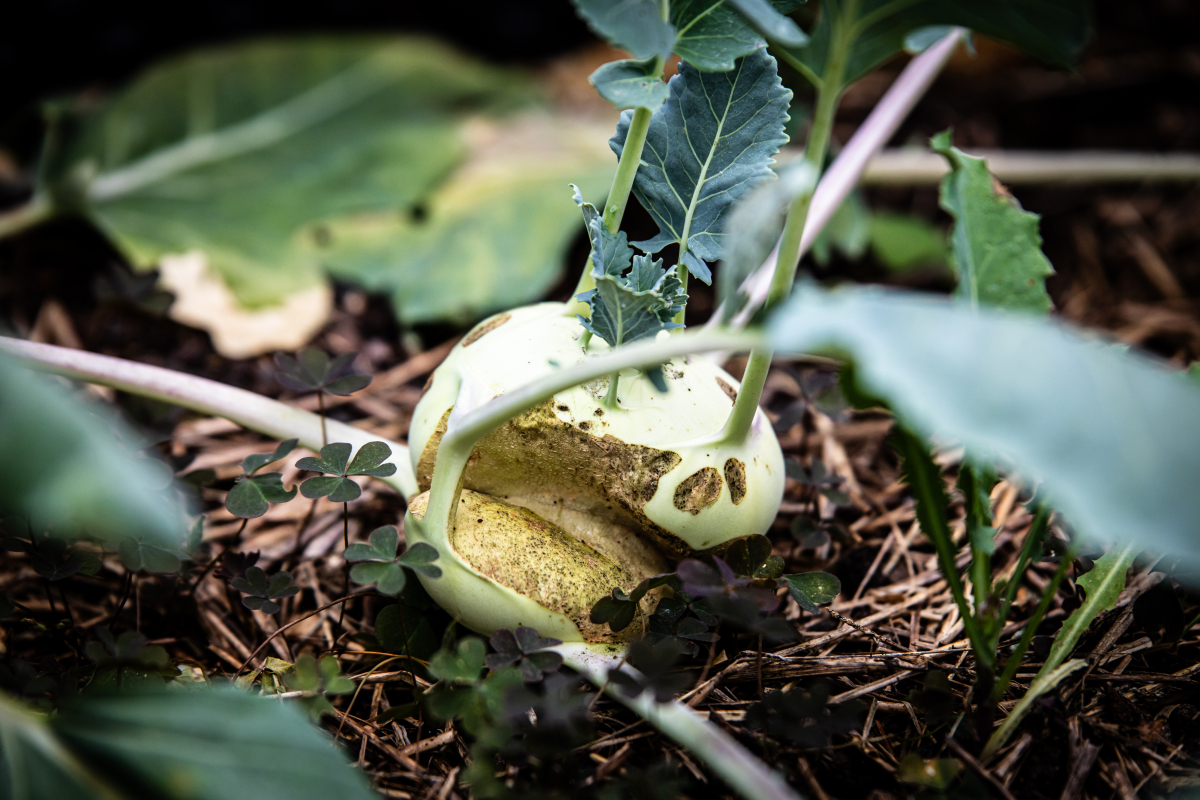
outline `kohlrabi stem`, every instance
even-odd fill
[[[53,213],[53,207],[51,201],[45,195],[35,195],[25,204],[11,210],[0,212],[0,239],[18,233],[35,225],[49,218]]]
[[[608,681],[609,669],[618,669],[633,672],[632,668],[610,655],[602,656],[582,644],[565,644],[555,648],[568,666],[584,675],[613,698],[630,708],[699,758],[730,787],[743,797],[755,800],[799,800],[798,795],[789,787],[780,774],[755,757],[730,736],[692,709],[679,701],[657,703],[649,691],[631,699],[618,687]]]
[[[605,224],[609,231],[615,234],[619,228],[626,208],[640,162],[653,111],[647,108],[639,107],[634,110],[624,146],[602,215]],[[576,299],[578,295],[596,288],[591,274],[593,266],[590,257],[575,289],[567,303],[565,316],[585,315],[589,314],[589,307]]]
[[[63,347],[0,337],[0,353],[7,353],[34,368],[84,382],[103,385],[187,408],[205,414],[219,416],[278,440],[297,437],[303,447],[319,451],[322,440],[321,420],[318,415],[245,390],[167,369]],[[411,466],[406,446],[335,420],[328,420],[327,425],[335,440],[346,442],[357,448],[370,441],[384,441],[393,451],[386,463],[396,463],[396,475],[377,479],[394,487],[407,499],[418,493],[416,478]]]
[[[619,372],[614,372],[610,377],[609,387],[603,402],[605,407],[614,410],[620,408],[617,394],[620,377]]]
[[[831,21],[833,34],[825,70],[817,96],[816,109],[805,150],[805,158],[819,174],[823,166],[842,88],[842,81],[853,40],[851,24],[858,1],[849,0],[840,12],[831,4],[829,10],[836,14]],[[811,189],[801,193],[790,202],[781,238],[775,267],[765,305],[768,310],[790,294],[798,267],[800,244],[813,194]],[[773,356],[772,349],[758,349],[751,352],[733,408],[720,435],[721,441],[734,444],[743,442],[748,434],[757,411]]]

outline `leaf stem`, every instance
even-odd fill
[[[997,704],[1002,700],[1023,659],[1041,622],[1044,618],[1070,565],[1076,556],[1077,548],[1073,547],[1062,559],[1049,584],[1044,591],[1037,607],[1025,626],[1021,637],[1007,661],[1004,669],[993,688],[990,701]]]
[[[634,110],[624,146],[604,209],[602,218],[609,231],[615,234],[619,228],[626,208],[640,162],[653,111],[647,108],[639,107]],[[590,257],[567,305],[565,315],[588,314],[588,305],[576,299],[578,295],[596,288],[591,274],[593,266]]]
[[[35,194],[26,204],[0,214],[0,238],[4,238],[18,233],[34,226],[51,217],[54,211],[51,201],[44,195]]]
[[[842,78],[853,41],[848,25],[842,22],[843,17],[839,14],[832,20],[834,34],[822,82],[818,89],[816,110],[805,149],[805,158],[819,174],[823,166],[841,93]],[[767,310],[785,299],[791,292],[798,266],[801,241],[813,195],[812,189],[800,193],[790,204],[785,221],[777,257],[765,304]],[[748,434],[760,401],[773,356],[773,350],[763,349],[751,352],[733,408],[720,436],[722,442],[733,444],[742,442]]]
[[[619,409],[620,407],[617,394],[620,377],[620,372],[613,372],[610,378],[609,388],[603,403],[606,408],[613,409]]]
[[[31,367],[75,380],[102,385],[187,408],[203,414],[220,416],[276,439],[298,438],[301,446],[319,450],[321,440],[321,418],[316,414],[242,389],[167,369],[63,347],[0,337],[0,352],[12,355]],[[328,428],[336,439],[360,447],[370,441],[384,441],[393,451],[387,463],[396,463],[396,475],[377,479],[395,488],[408,499],[418,493],[415,475],[411,466],[407,446],[334,420],[328,420]]]

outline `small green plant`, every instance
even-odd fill
[[[331,360],[325,352],[315,348],[305,348],[294,356],[284,353],[276,353],[275,364],[278,369],[277,378],[282,385],[295,391],[316,392],[322,421],[322,446],[326,443],[324,395],[347,396],[363,389],[371,383],[372,376],[352,373],[353,363],[357,357],[357,353],[344,353]]]
[[[371,532],[368,543],[353,543],[346,550],[344,556],[348,562],[358,562],[351,568],[350,577],[356,583],[362,585],[375,584],[378,591],[396,598],[404,589],[406,584],[405,567],[430,578],[440,577],[441,571],[433,562],[438,559],[438,551],[427,544],[419,543],[399,554],[399,534],[395,526],[382,526]]]
[[[245,569],[243,576],[233,577],[230,581],[230,586],[244,595],[242,602],[246,608],[268,614],[275,614],[281,609],[277,601],[295,595],[301,590],[293,582],[293,576],[287,571],[278,572],[269,576],[258,566],[250,566]]]
[[[282,473],[275,472],[259,474],[259,470],[286,457],[295,447],[299,440],[293,438],[279,444],[272,454],[252,454],[242,460],[243,474],[226,496],[225,506],[234,516],[244,519],[252,519],[260,517],[267,512],[270,503],[287,503],[296,496],[296,488],[284,489],[282,482]]]

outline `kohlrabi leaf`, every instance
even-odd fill
[[[783,353],[830,351],[851,357],[856,383],[870,395],[884,399],[907,426],[924,435],[965,446],[977,461],[994,458],[1028,480],[1041,480],[1049,504],[1062,511],[1080,533],[1099,541],[1136,541],[1146,549],[1169,553],[1190,565],[1200,565],[1200,548],[1194,520],[1200,519],[1200,493],[1195,492],[1195,477],[1200,471],[1200,393],[1186,376],[1148,358],[1105,343],[1053,321],[897,291],[846,288],[831,293],[806,285],[771,318],[771,342]]]
[[[667,85],[661,78],[662,70],[659,59],[653,58],[647,61],[623,60],[606,63],[589,76],[589,81],[601,96],[620,109],[638,107],[656,109],[665,101],[669,91]]]
[[[1053,268],[1041,249],[1037,215],[1023,210],[1014,197],[989,173],[985,159],[970,156],[952,146],[950,130],[932,137],[931,147],[946,158],[952,169],[941,182],[940,206],[956,219],[951,235],[952,262],[959,281],[955,296],[974,306],[989,306],[1045,313],[1051,308],[1051,300],[1045,288],[1045,278],[1053,274]]]
[[[121,441],[131,441],[137,436],[110,414],[93,413],[88,404],[74,399],[59,381],[29,371],[7,357],[0,357],[0,451],[9,455],[0,462],[0,514],[30,521],[37,530],[47,530],[59,538],[87,533],[113,544],[127,535],[173,551],[181,544],[187,526],[176,493],[162,491],[160,463],[128,453]]]
[[[808,44],[798,48],[789,48],[785,60],[797,64],[808,77],[820,81],[824,77],[835,26],[828,9],[835,6],[840,14],[853,7],[857,12],[853,19],[844,20],[839,25],[860,27],[860,32],[853,40],[840,85],[828,89],[837,90],[862,76],[905,47],[907,37],[918,29],[940,25],[964,26],[977,33],[1010,43],[1051,64],[1068,67],[1074,62],[1087,37],[1089,17],[1085,0],[1009,0],[1005,2],[980,3],[973,0],[916,0],[898,3],[891,0],[862,0],[854,4],[823,4],[817,25]]]
[[[484,66],[430,40],[392,37],[308,37],[263,40],[208,48],[166,61],[147,71],[95,113],[64,129],[71,133],[60,154],[48,166],[45,190],[64,208],[78,208],[97,223],[133,262],[146,266],[165,254],[200,250],[244,305],[270,304],[322,280],[320,260],[297,246],[296,233],[305,223],[345,214],[402,209],[415,205],[466,155],[460,132],[465,113],[493,109],[527,93],[526,85],[514,74]]]
[[[620,276],[630,268],[634,252],[628,243],[625,231],[610,232],[605,224],[601,215],[594,205],[585,201],[582,194],[577,186],[572,185],[574,201],[580,208],[591,247],[590,256],[593,272],[599,275]]]
[[[589,199],[602,199],[613,177],[614,161],[599,123],[543,114],[518,114],[496,123],[476,119],[468,129],[468,161],[444,181],[419,206],[409,210],[341,216],[307,227],[301,238],[306,248],[336,277],[391,296],[396,313],[407,325],[447,318],[467,323],[493,312],[532,302],[542,296],[559,278],[567,251],[578,230],[578,212],[562,188],[574,180]]]
[[[947,269],[949,256],[945,233],[937,226],[923,219],[913,215],[888,212],[871,212],[869,219],[869,239],[872,253],[887,269],[899,273],[919,268],[928,267],[943,271]]]
[[[697,69],[707,71],[727,71],[734,68],[734,61],[767,45],[766,38],[736,9],[736,4],[722,0],[678,0],[671,3],[671,20],[678,32],[674,50],[682,59]],[[771,11],[785,14],[802,4],[793,0],[770,0]]]
[[[198,688],[185,691],[137,691],[126,688],[118,693],[86,693],[67,703],[52,717],[27,714],[8,699],[0,699],[2,749],[8,759],[21,758],[22,767],[3,771],[0,780],[10,782],[19,774],[35,777],[31,792],[19,795],[33,800],[67,800],[91,798],[183,797],[193,800],[222,800],[233,797],[252,797],[258,800],[323,800],[334,797],[350,800],[371,800],[375,796],[362,772],[356,771],[328,736],[308,723],[299,706],[226,688]],[[0,795],[9,796],[13,786],[0,784]]]
[[[1083,604],[1074,610],[1061,627],[1038,675],[1049,673],[1069,657],[1082,635],[1099,614],[1114,608],[1126,583],[1126,573],[1141,550],[1134,544],[1110,551],[1095,561],[1093,568],[1076,580],[1077,585],[1083,588],[1086,594]]]
[[[741,13],[750,24],[772,42],[792,47],[801,47],[808,43],[808,38],[793,21],[780,12],[767,0],[726,0],[727,3]]]
[[[594,32],[614,45],[631,53],[639,60],[668,57],[674,48],[676,32],[671,23],[664,18],[663,5],[667,0],[573,0],[576,10]]]
[[[653,115],[634,188],[635,195],[659,225],[659,235],[637,246],[653,254],[672,242],[681,244],[681,261],[693,275],[707,283],[712,279],[706,262],[721,258],[726,215],[734,202],[772,175],[770,167],[774,155],[787,139],[783,128],[792,94],[780,83],[774,59],[761,49],[739,60],[730,72],[700,72],[685,63],[670,83],[670,98]],[[618,155],[622,152],[632,114],[625,111],[610,145]]]
[[[685,298],[675,267],[664,271],[661,260],[642,254],[633,257],[633,267],[627,276],[600,273],[597,269],[592,271],[597,289],[579,296],[588,302],[591,310],[589,319],[580,318],[585,328],[615,347],[641,339],[653,337],[660,331],[680,326],[671,320],[682,306]]]

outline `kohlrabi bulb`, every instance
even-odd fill
[[[441,550],[442,578],[421,579],[432,596],[466,626],[481,632],[524,624],[566,641],[611,641],[639,635],[640,621],[617,636],[587,619],[591,606],[614,588],[629,590],[647,576],[670,570],[669,561],[721,548],[738,538],[767,532],[776,515],[784,486],[783,456],[768,419],[759,410],[744,443],[722,444],[716,436],[726,422],[738,390],[737,381],[706,359],[686,356],[663,365],[667,392],[662,392],[639,370],[623,371],[618,386],[619,409],[605,405],[609,377],[567,390],[485,435],[474,449],[462,479],[464,489],[453,531],[441,532],[410,526],[410,541],[429,541]],[[557,303],[544,303],[496,315],[471,330],[432,375],[411,421],[409,444],[420,488],[428,491],[440,439],[453,418],[525,384],[609,350],[597,336],[582,349],[583,326]],[[409,511],[423,517],[427,494],[414,498]]]

